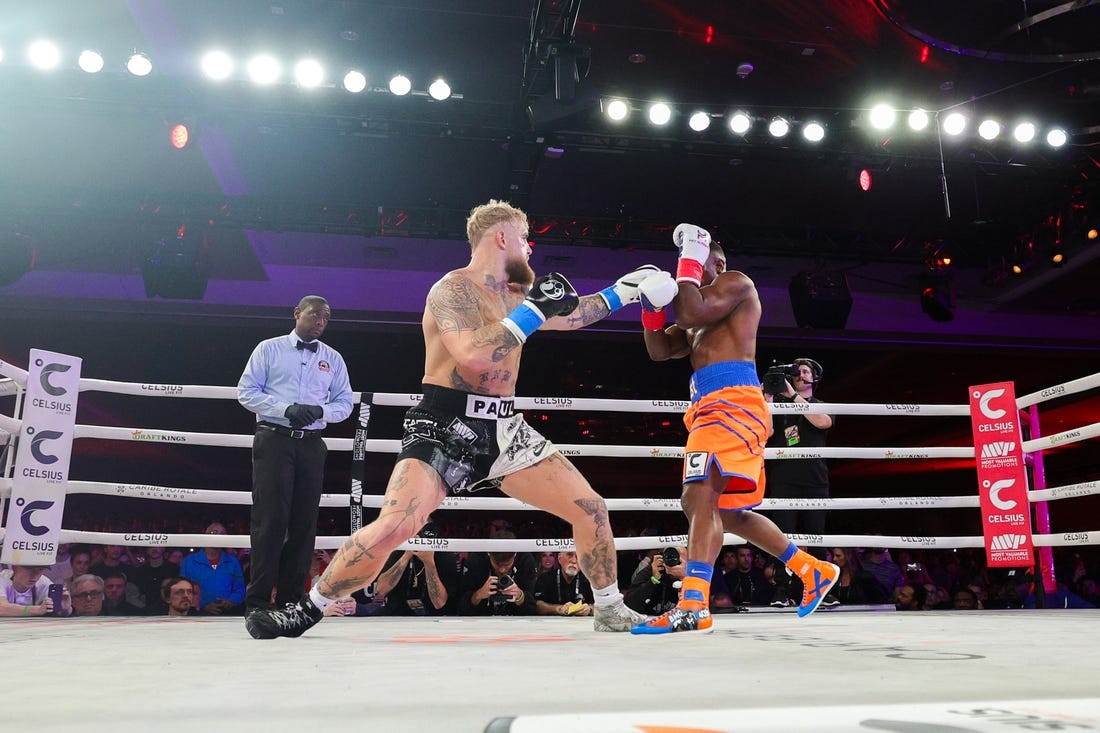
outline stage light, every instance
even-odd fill
[[[104,61],[102,55],[93,50],[83,50],[78,57],[78,64],[81,69],[88,73],[97,73],[103,69],[104,65]]]
[[[54,43],[44,40],[38,40],[31,43],[28,48],[27,54],[30,61],[35,67],[45,70],[49,70],[54,68],[59,64],[60,58],[60,52],[58,48]]]
[[[434,99],[438,101],[443,101],[449,98],[452,92],[450,85],[440,77],[434,81],[428,88],[429,95]]]
[[[872,107],[869,116],[870,123],[875,129],[882,130],[890,129],[894,124],[896,117],[896,112],[894,108],[885,104],[879,104]]]
[[[823,126],[819,123],[813,120],[802,127],[803,136],[810,142],[820,142],[824,137],[825,132]]]
[[[705,131],[709,126],[711,122],[710,115],[705,112],[700,111],[692,114],[689,120],[689,126],[693,131],[700,132]]]
[[[860,170],[858,177],[858,186],[865,192],[871,190],[873,183],[873,178],[872,173],[867,169],[865,168]]]
[[[1014,275],[1021,275],[1023,271],[1023,266],[1017,263],[1015,263],[1011,266],[1011,270]]]
[[[729,125],[732,132],[739,135],[745,134],[751,128],[751,119],[745,112],[735,112],[730,118]]]
[[[606,113],[609,118],[614,121],[621,121],[625,120],[629,112],[629,107],[626,102],[620,99],[613,99],[607,104]]]
[[[1052,266],[1059,267],[1064,264],[1066,258],[1063,252],[1059,251],[1054,251],[1051,255],[1051,262]]]
[[[950,114],[944,119],[943,126],[943,130],[946,134],[954,136],[960,135],[966,129],[966,118],[960,113],[955,112]]]
[[[1086,236],[1088,240],[1096,240],[1098,237],[1098,230],[1094,228],[1090,228],[1087,232]]]
[[[783,117],[776,117],[769,123],[768,130],[773,137],[780,138],[784,137],[789,131],[790,127],[788,122]]]
[[[320,85],[324,79],[324,72],[320,63],[313,59],[305,59],[297,63],[294,69],[294,75],[299,85],[305,88],[314,88]]]
[[[170,131],[169,136],[170,143],[172,147],[181,150],[187,146],[190,141],[190,131],[186,125],[181,123],[173,126]]]
[[[411,81],[404,75],[399,74],[392,77],[389,83],[389,89],[395,96],[403,96],[408,94],[411,90]]]
[[[144,54],[136,51],[128,60],[126,66],[127,70],[134,76],[143,77],[147,76],[151,73],[153,66],[151,60]]]
[[[364,74],[356,70],[350,70],[345,75],[343,79],[343,86],[348,92],[355,93],[361,93],[366,87],[366,78]]]
[[[272,56],[265,54],[261,54],[251,59],[247,65],[247,71],[250,79],[255,83],[263,85],[269,85],[275,83],[281,75],[282,71],[281,66],[277,60]]]
[[[671,109],[668,104],[661,102],[656,102],[649,107],[648,114],[648,119],[652,124],[660,126],[667,124],[671,118]]]
[[[978,128],[978,133],[980,137],[986,140],[993,140],[1001,133],[1001,125],[997,121],[990,119],[986,119],[981,122]]]
[[[201,67],[205,75],[209,78],[218,81],[228,78],[233,72],[234,64],[228,53],[216,50],[206,53],[201,60]]]
[[[1013,135],[1016,140],[1021,143],[1028,143],[1035,137],[1036,131],[1035,124],[1028,122],[1024,122],[1019,124],[1014,128]]]
[[[1065,145],[1068,140],[1067,132],[1059,128],[1054,128],[1047,133],[1046,140],[1050,147],[1059,148]]]
[[[930,121],[929,115],[925,110],[917,108],[911,111],[908,117],[908,124],[911,129],[915,131],[922,131],[927,127]]]

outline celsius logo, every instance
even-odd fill
[[[51,465],[59,460],[57,456],[44,452],[42,444],[46,441],[61,438],[63,434],[61,432],[44,430],[36,433],[34,427],[28,427],[26,430],[27,434],[33,436],[31,440],[30,447],[32,455],[37,462],[43,465]]]
[[[68,371],[72,365],[54,363],[44,364],[40,358],[36,362],[36,366],[42,366],[40,377],[41,386],[44,392],[51,396],[60,396],[66,394],[67,390],[63,388],[52,385],[49,380],[51,375],[55,373],[63,373]]]
[[[33,519],[33,512],[40,510],[45,510],[50,508],[54,505],[54,501],[37,501],[25,502],[22,498],[16,501],[17,506],[22,506],[20,520],[23,528],[30,536],[40,536],[49,531],[47,527],[34,524]]]
[[[989,490],[989,494],[990,500],[996,508],[1002,511],[1007,511],[1017,506],[1016,500],[1002,500],[999,495],[1001,491],[1013,487],[1016,482],[1016,478],[1011,479],[1005,479],[994,482],[987,480],[983,482],[983,486]]]
[[[1005,410],[996,408],[992,408],[988,405],[992,400],[1004,395],[1005,390],[1002,388],[998,389],[994,389],[984,393],[976,391],[973,396],[979,401],[979,408],[981,412],[987,419],[994,420],[1001,418],[1006,414]]]

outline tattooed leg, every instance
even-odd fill
[[[348,538],[338,551],[318,582],[318,591],[327,598],[340,599],[369,584],[377,577],[390,553],[417,532],[445,497],[445,488],[438,474],[422,462],[407,458],[396,465],[388,485],[378,517]]]
[[[544,460],[505,478],[502,485],[504,493],[549,512],[572,524],[579,565],[594,587],[604,587],[615,583],[617,576],[617,560],[613,536],[605,503],[570,462],[558,452]]]

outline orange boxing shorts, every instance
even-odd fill
[[[683,483],[703,480],[709,477],[712,465],[727,479],[718,503],[720,510],[737,510],[755,507],[762,501],[765,487],[764,452],[770,421],[769,413],[753,362],[729,361],[709,365],[696,371],[691,378],[691,405],[685,414],[684,421],[689,433],[685,449]]]

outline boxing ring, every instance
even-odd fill
[[[299,640],[253,641],[238,618],[98,618],[8,620],[0,625],[0,649],[19,664],[0,664],[0,689],[22,704],[5,704],[5,718],[13,724],[47,730],[94,726],[288,730],[346,724],[387,731],[671,731],[873,730],[903,731],[1100,730],[1100,644],[1096,610],[929,611],[920,613],[879,613],[843,606],[798,620],[791,609],[715,614],[715,634],[666,637],[596,634],[584,618],[530,617],[330,618]],[[1100,494],[1100,480],[1047,488],[1042,471],[1042,455],[1100,435],[1100,422],[1045,436],[1038,431],[1041,404],[1100,388],[1099,373],[1019,397],[1015,404],[1032,436],[1020,446],[1031,457],[1034,485],[1026,496],[1036,509],[1035,545],[1044,585],[1054,583],[1050,547],[1100,544],[1100,517],[1097,530],[1058,533],[1044,524],[1046,503]],[[324,438],[330,450],[352,452],[352,485],[344,492],[323,494],[321,507],[347,508],[353,528],[382,498],[364,491],[363,460],[366,453],[397,453],[399,439],[372,437],[372,412],[409,407],[418,394],[362,393],[355,438]],[[66,493],[210,504],[248,505],[250,491],[68,479]],[[979,495],[765,500],[762,510],[796,509],[932,511],[979,508]],[[253,436],[76,424],[75,440],[147,441],[173,451],[194,445],[250,450]],[[248,535],[90,532],[60,528],[60,542],[175,547],[248,547]],[[943,447],[842,447],[766,450],[772,460],[812,456],[873,460],[975,459],[974,446]],[[983,536],[915,537],[868,534],[791,535],[802,546],[960,549],[985,547]],[[517,397],[517,410],[682,414],[686,401]],[[916,416],[970,417],[970,405],[829,404],[772,405],[773,412],[821,412],[900,419]],[[235,387],[133,384],[81,377],[79,389],[158,398],[158,411],[173,399],[236,400]],[[413,538],[404,549],[531,552],[572,547],[567,537],[527,539]],[[556,444],[566,456],[681,460],[683,447]],[[14,415],[0,415],[0,430],[18,435],[27,371],[0,361],[0,395],[15,395]],[[438,510],[511,511],[535,509],[508,497],[449,496]],[[678,499],[606,499],[611,511],[681,512]],[[615,538],[620,552],[686,544],[685,535]],[[0,482],[0,500],[11,498],[13,456],[9,450]],[[318,536],[317,547],[335,550],[345,537]],[[124,694],[106,696],[100,678]],[[727,533],[725,545],[743,541]]]

